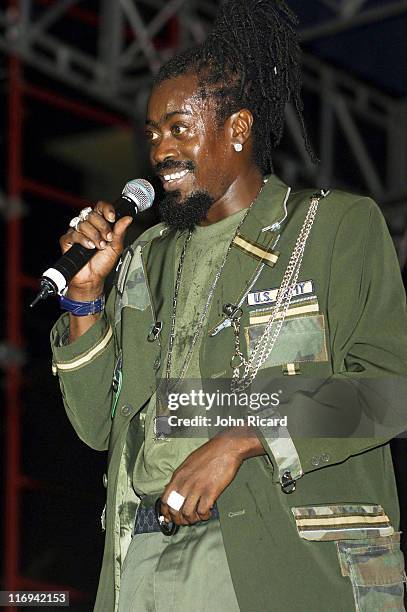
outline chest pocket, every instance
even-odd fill
[[[301,303],[299,302],[292,303],[289,308],[274,347],[262,368],[272,367],[290,363],[313,362],[324,362],[328,361],[325,318],[323,314],[319,313],[318,299],[314,298]],[[245,334],[249,358],[250,357],[258,341],[261,337],[272,314],[272,309],[250,311],[250,325],[245,328]],[[273,324],[271,331],[271,336],[279,323],[278,317]]]
[[[142,244],[138,244],[133,251],[129,248],[124,257],[122,267],[118,278],[117,285],[118,292],[121,297],[120,302],[121,308],[128,306],[143,311],[149,306],[149,294],[141,254],[142,248]]]

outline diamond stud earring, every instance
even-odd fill
[[[236,152],[242,152],[243,148],[243,145],[240,143],[234,143],[234,145],[233,145]]]

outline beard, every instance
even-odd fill
[[[179,230],[183,230],[187,229],[191,230],[197,225],[206,220],[209,211],[215,200],[205,191],[196,191],[184,200],[181,200],[181,193],[178,191],[174,191],[163,198],[159,203],[158,208],[161,220],[171,227]]]

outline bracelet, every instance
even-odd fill
[[[87,302],[78,301],[65,297],[67,296],[59,295],[59,301],[61,309],[67,311],[71,314],[75,316],[84,316],[91,315],[99,313],[104,310],[105,306],[105,296],[103,295],[97,299],[93,301]]]

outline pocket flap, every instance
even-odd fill
[[[403,555],[400,549],[400,533],[395,533],[391,537],[364,540],[346,541],[337,542],[338,555],[340,563],[342,576],[349,577],[356,586],[365,586],[399,584],[406,581],[406,577],[404,569],[404,560]]]
[[[310,506],[290,508],[295,519],[298,532],[301,538],[312,541],[322,541],[343,540],[390,536],[395,532],[381,505],[363,504],[346,504],[341,505]]]

